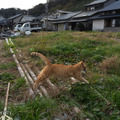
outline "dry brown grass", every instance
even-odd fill
[[[106,72],[113,71],[119,69],[120,64],[120,60],[119,60],[118,56],[114,56],[109,58],[108,58],[102,61],[102,62],[99,66],[100,70],[104,71],[102,72]]]

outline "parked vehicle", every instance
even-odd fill
[[[26,22],[28,23],[24,23],[21,28],[20,31],[23,32],[29,31],[34,32],[32,31],[36,32],[42,30],[42,28],[39,23],[34,23]]]
[[[14,29],[15,32],[20,31],[22,24],[17,24]]]

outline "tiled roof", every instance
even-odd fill
[[[108,0],[96,0],[90,3],[85,5],[85,6],[89,6],[102,3],[106,2]]]
[[[10,17],[9,20],[14,19],[20,16],[22,16],[22,14],[17,14],[17,15]]]
[[[0,21],[2,21],[6,19],[2,16],[0,16]]]
[[[61,10],[56,10],[56,12],[63,13],[67,13],[65,14],[71,13],[73,12]]]
[[[31,20],[35,19],[35,17],[28,15],[24,15],[21,22],[28,21],[33,21]]]
[[[120,9],[120,0],[119,0],[115,2],[100,10],[98,11],[101,12],[108,11]]]
[[[80,13],[81,13],[81,11],[79,12],[73,12],[65,15],[56,19],[56,21],[62,20],[66,20]]]
[[[93,10],[95,11],[84,11],[77,15],[72,18],[77,18],[88,17],[98,12],[98,10]]]

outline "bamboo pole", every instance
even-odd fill
[[[32,86],[34,85],[34,81],[33,80],[27,71],[23,64],[21,62],[21,65],[26,75],[30,82]],[[42,97],[43,96],[41,92],[37,89],[36,92]],[[45,93],[44,93],[47,97],[49,95]]]
[[[25,66],[29,72],[32,77],[35,82],[37,78],[33,71],[32,71],[28,65],[29,64],[25,64]],[[48,96],[48,93],[44,87],[40,85],[40,89],[42,93],[46,96]]]
[[[10,120],[14,120],[12,118],[7,115],[7,111],[8,99],[10,86],[10,83],[8,83],[7,91],[6,94],[5,105],[4,109],[3,116],[0,117],[0,120],[6,120],[4,119]]]
[[[19,72],[20,76],[25,78],[27,86],[29,84],[28,80],[23,71],[18,60],[17,59],[16,55],[15,55],[13,50],[11,49],[13,48],[10,48],[10,52],[14,55],[12,56],[17,66],[17,68]],[[30,87],[29,89],[29,94],[32,95],[34,94],[34,92]],[[8,39],[6,37],[6,43],[9,45]]]
[[[8,102],[9,91],[10,87],[10,83],[8,83],[7,92],[6,93],[6,97],[5,104],[4,111],[3,115],[6,115]]]
[[[24,65],[21,63],[21,65],[24,70],[25,73],[32,86],[34,84],[34,81],[32,81],[37,79],[35,75],[31,69],[29,68],[28,64],[25,64],[26,68],[24,67]],[[42,93],[44,94],[45,96],[48,96],[48,94],[45,88],[41,86],[40,87],[41,92],[38,89],[36,91],[39,95],[42,96]],[[14,45],[14,44],[11,39],[9,39],[11,43]],[[22,55],[20,53],[19,56],[20,56],[20,58],[22,58]],[[30,76],[29,73],[32,75]],[[31,76],[34,78],[32,79]],[[17,49],[18,52],[19,52]],[[27,70],[26,70],[27,67]],[[27,72],[28,69],[28,72]],[[30,72],[28,73],[28,72]],[[41,93],[41,92],[43,92]]]

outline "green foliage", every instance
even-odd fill
[[[0,100],[0,111],[3,111],[4,107],[4,105]]]
[[[120,95],[117,91],[113,96],[112,102],[113,102],[111,106],[107,105],[105,101],[102,98],[102,97],[95,92],[94,89],[90,89],[92,88],[87,85],[83,84],[75,84],[70,91],[71,95],[75,100],[76,101],[84,106],[84,109],[83,109],[85,116],[94,120],[97,119],[110,119],[115,118],[116,120],[119,116],[117,115],[119,112],[118,108],[116,108],[119,107],[119,100],[116,99],[119,99]],[[106,90],[107,88],[108,87],[101,85],[103,84],[96,84],[92,87],[98,90],[98,92],[102,93],[103,96],[106,97],[106,96],[110,95],[109,90],[104,91],[104,86]],[[117,106],[118,107],[114,106],[114,103],[118,103]],[[107,95],[103,95],[105,93],[109,94]]]
[[[0,65],[0,69],[2,70],[6,70],[11,68],[16,67],[16,63],[15,62],[11,62],[9,63],[5,63]]]
[[[1,81],[6,82],[11,81],[15,79],[16,77],[14,74],[10,73],[6,73],[8,72],[0,74],[0,82],[3,82]]]
[[[93,91],[92,91],[90,87],[88,85],[84,84],[74,84],[76,85],[72,86],[72,90],[71,88],[70,92],[73,98],[74,97],[77,101],[79,104],[80,102],[89,104],[89,102],[94,101],[97,99],[97,95],[93,93],[95,92]]]
[[[33,7],[33,8],[28,10],[30,15],[36,16],[40,16],[41,14],[45,13],[45,5],[44,4],[40,4]]]
[[[85,1],[81,0],[57,0],[54,2],[49,3],[49,9],[50,11],[54,11],[58,9],[72,11],[76,11],[83,10],[84,9],[84,5],[89,3],[93,1],[94,0],[83,0]]]
[[[57,109],[58,106],[57,105],[55,101],[50,99],[51,100],[40,98],[35,98],[34,100],[30,100],[25,103],[24,103],[20,105],[14,106],[14,105],[10,107],[10,109],[12,113],[13,118],[19,118],[21,120],[38,120],[42,119],[41,120],[45,118],[49,120],[52,120],[52,118]]]
[[[13,88],[15,90],[19,90],[22,86],[22,88],[26,86],[26,82],[24,78],[23,77],[21,78],[16,79],[16,80],[15,84]]]
[[[0,9],[0,14],[6,18],[8,18],[12,16],[15,16],[16,14],[25,13],[27,11],[25,10],[20,10],[19,8],[15,9],[17,8],[11,8],[3,9],[4,8]]]

